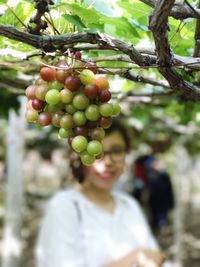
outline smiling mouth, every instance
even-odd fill
[[[102,173],[97,173],[98,178],[102,179],[100,180],[108,181],[113,179],[114,173],[112,172],[100,172]]]

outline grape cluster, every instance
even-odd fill
[[[110,127],[112,123],[112,118],[120,114],[120,107],[118,103],[111,100],[111,94],[109,90],[109,81],[103,76],[97,75],[98,69],[94,63],[84,63],[81,59],[81,54],[77,51],[71,63],[65,60],[60,60],[56,66],[45,66],[40,69],[40,77],[31,85],[26,88],[26,95],[28,99],[26,114],[26,120],[29,122],[36,122],[42,126],[52,125],[60,129],[58,133],[60,138],[67,138],[70,145],[75,152],[79,154],[81,161],[84,165],[91,165],[96,158],[100,158],[103,154],[101,142],[105,135],[105,129]]]

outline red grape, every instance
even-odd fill
[[[28,122],[36,122],[38,118],[38,112],[36,110],[32,109],[28,109],[27,111],[26,109],[25,117]]]
[[[36,98],[35,93],[35,91],[37,87],[37,85],[31,85],[27,87],[25,93],[28,99],[34,100]]]
[[[68,114],[65,114],[61,117],[60,122],[60,126],[65,129],[70,129],[74,127],[74,123],[72,115]]]
[[[78,135],[87,136],[88,132],[87,127],[85,126],[76,126],[75,128],[74,126],[73,132],[74,130],[74,135],[77,136]]]
[[[70,76],[66,78],[65,83],[66,88],[72,91],[77,90],[80,88],[81,84],[80,79],[78,77]]]
[[[87,84],[84,88],[84,93],[89,99],[93,100],[97,97],[98,93],[98,87],[93,83],[89,84]]]
[[[93,140],[96,140],[101,141],[105,136],[105,132],[103,128],[101,127],[97,127],[99,128],[95,128],[90,131],[90,135]]]
[[[55,79],[56,75],[56,70],[54,68],[46,67],[42,67],[40,71],[40,75],[43,80],[46,81],[51,81]]]
[[[52,116],[52,125],[54,125],[56,127],[60,127],[60,121],[63,115],[63,112],[62,111],[59,111],[55,112]]]
[[[76,51],[73,55],[73,56],[76,60],[80,60],[82,57],[82,56],[80,51]]]
[[[89,84],[94,82],[95,78],[95,77],[94,73],[90,70],[89,69],[85,69],[83,70],[82,70],[79,77],[80,77],[81,82],[85,85]]]
[[[104,90],[99,91],[98,97],[101,102],[108,102],[111,98],[111,94],[109,90],[106,89]]]
[[[112,117],[108,116],[110,117],[101,117],[99,121],[101,127],[103,127],[105,129],[109,128],[111,126],[112,122]]]
[[[101,76],[95,79],[95,83],[99,89],[100,90],[108,89],[109,88],[109,84],[108,80],[104,77]]]
[[[40,85],[36,88],[35,92],[35,96],[40,100],[45,100],[46,93],[47,93],[49,89],[47,85],[43,84],[44,85]]]
[[[39,111],[42,110],[45,104],[45,102],[36,98],[36,100],[35,98],[32,102],[32,106],[35,110]]]
[[[98,68],[96,64],[92,62],[88,62],[84,64],[84,66],[85,68],[90,70],[95,74],[99,73],[98,72]]]
[[[51,124],[51,115],[50,114],[46,112],[41,112],[43,113],[40,113],[38,118],[38,122],[41,126],[45,126]]]

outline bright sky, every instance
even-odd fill
[[[7,3],[9,6],[15,6],[21,1],[19,0],[8,0]],[[0,15],[4,13],[6,9],[7,9],[5,4],[0,4]]]

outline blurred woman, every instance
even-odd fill
[[[91,166],[83,166],[77,157],[72,159],[72,169],[75,176],[78,180],[79,184],[56,194],[50,202],[47,209],[45,217],[42,224],[38,240],[36,255],[38,267],[142,267],[161,267],[164,259],[163,253],[159,250],[155,240],[150,231],[143,214],[138,204],[135,200],[124,193],[115,192],[112,190],[115,183],[117,182],[125,167],[125,162],[126,154],[129,150],[129,140],[125,129],[118,123],[113,122],[112,126],[107,130],[106,135],[102,142],[104,152],[104,156],[100,159],[95,161]]]

